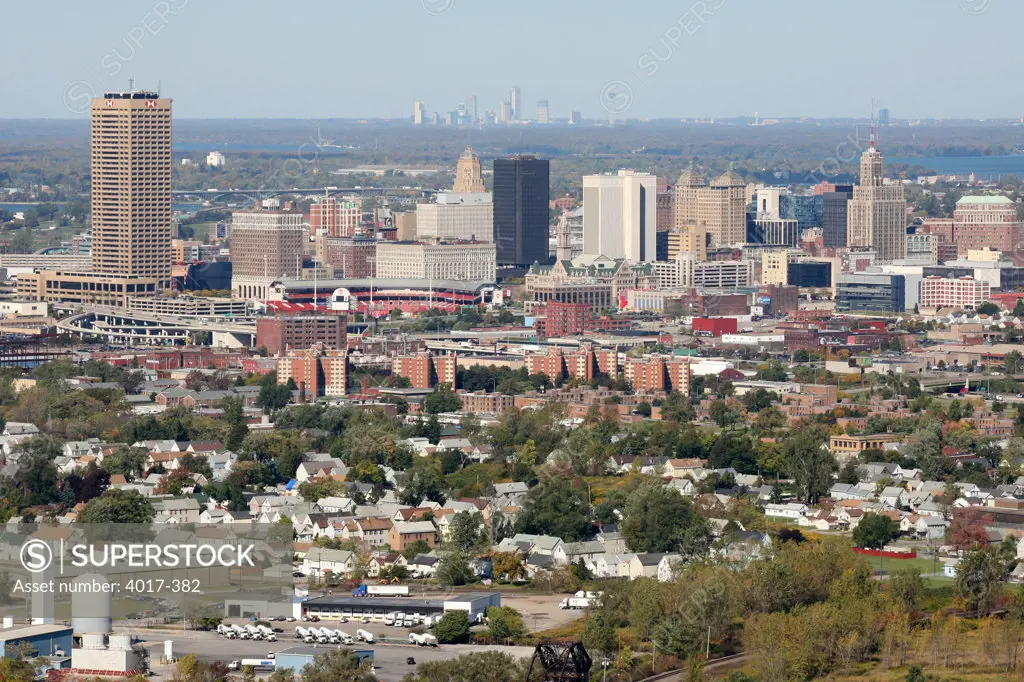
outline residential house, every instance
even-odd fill
[[[765,506],[765,515],[770,517],[796,521],[806,515],[809,510],[807,505],[800,503],[784,503],[778,504],[770,503]]]
[[[314,546],[308,550],[303,558],[300,571],[310,576],[321,577],[329,572],[339,576],[346,576],[354,566],[355,554],[347,550],[337,550]]]

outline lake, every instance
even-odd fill
[[[886,164],[901,164],[926,167],[941,175],[967,175],[974,173],[980,178],[994,178],[1006,175],[1024,176],[1024,155],[1004,155],[1000,156],[946,157],[885,158]]]

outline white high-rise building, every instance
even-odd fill
[[[224,154],[218,151],[210,151],[206,158],[206,164],[211,167],[220,167],[226,165],[226,158]]]
[[[414,125],[423,125],[425,116],[425,105],[423,101],[414,101]]]
[[[485,242],[493,242],[493,205],[491,192],[471,193],[443,192],[437,195],[436,203],[428,204],[417,204],[416,211],[417,238]]]
[[[510,106],[511,120],[517,121],[521,119],[522,111],[521,90],[519,86],[512,86],[510,94]]]
[[[547,99],[543,99],[537,101],[537,123],[542,124],[546,124],[550,122],[549,104]]]
[[[647,173],[639,173],[629,170],[621,170],[616,174],[592,175],[583,177],[584,209],[584,253],[590,255],[601,255],[613,259],[624,258],[634,262],[656,261],[656,214],[657,176]]]

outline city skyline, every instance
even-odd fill
[[[579,110],[587,118],[642,118],[753,117],[844,117],[861,111],[872,96],[895,118],[1018,118],[1024,110],[1024,98],[1005,86],[1005,76],[1023,59],[1011,50],[993,52],[1001,68],[982,69],[970,58],[943,62],[941,78],[944,83],[968,82],[990,94],[984,98],[953,97],[933,84],[940,75],[906,36],[908,28],[925,35],[955,35],[962,44],[1011,45],[1024,8],[1015,4],[962,0],[937,3],[915,0],[895,4],[872,0],[859,4],[859,17],[806,0],[787,3],[782,13],[745,0],[713,0],[680,6],[663,0],[646,4],[642,13],[599,0],[580,13],[576,7],[527,0],[514,8],[473,6],[469,3],[403,0],[398,8],[369,5],[339,7],[315,0],[300,14],[266,2],[201,4],[184,0],[117,0],[101,14],[79,4],[66,7],[54,17],[46,7],[21,2],[6,9],[9,25],[48,25],[51,49],[39,51],[30,31],[11,31],[0,95],[0,118],[71,118],[84,115],[84,101],[104,90],[121,88],[132,75],[144,86],[176,92],[181,118],[411,118],[410,103],[421,99],[441,112],[476,94],[480,110],[498,109],[514,85],[521,87],[520,117],[533,117],[533,102],[548,98],[554,120]],[[572,28],[534,54],[524,53],[514,60],[500,60],[483,50],[477,58],[465,60],[466,35],[482,43],[497,26],[508,35],[531,35],[541,17],[545,24]],[[289,75],[317,69],[329,59],[346,64],[370,58],[375,68],[348,71],[344,91],[311,94],[306,80]],[[241,34],[265,29],[268,21],[280,32],[276,50],[241,49],[224,34],[225,25]],[[354,30],[342,44],[327,38],[339,21],[367,27],[388,25],[386,50],[379,30]],[[458,77],[440,81],[423,76],[458,58]],[[862,50],[859,24],[870,29],[875,50]],[[852,80],[834,76],[853,68],[872,77]],[[772,36],[773,51],[759,49],[765,35]],[[751,65],[767,77],[749,78]],[[234,87],[219,87],[229,73]],[[199,50],[181,50],[182,44],[199,45]],[[884,14],[886,21],[870,21],[870,17]],[[15,63],[13,55],[33,54]]]

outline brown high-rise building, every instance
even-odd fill
[[[481,163],[478,155],[468,145],[460,157],[457,164],[456,178],[452,190],[457,193],[482,193],[486,191],[482,176]]]
[[[107,93],[102,99],[94,99],[91,108],[91,150],[92,254],[93,272],[101,274],[159,279],[161,289],[169,288],[171,265],[171,149],[172,131],[171,100],[150,92]]]
[[[898,183],[885,184],[883,173],[883,157],[875,145],[874,132],[872,132],[870,147],[862,154],[860,168],[860,184],[854,187],[852,197],[848,203],[847,227],[848,231],[847,246],[873,248],[876,253],[876,264],[887,264],[906,257],[906,204],[903,185]]]
[[[18,276],[18,290],[21,295],[39,300],[125,305],[129,296],[154,295],[171,287],[171,177],[172,101],[154,92],[132,90],[128,92],[112,92],[91,101],[91,150],[92,268],[88,271],[39,271]]]
[[[707,184],[705,178],[691,166],[678,180],[675,190],[675,228],[691,225],[699,226],[707,232],[712,247],[737,245],[746,241],[746,187],[742,180],[734,171],[730,170]]]
[[[301,212],[270,210],[249,210],[232,213],[230,257],[232,264],[232,292],[236,297],[262,299],[267,298],[270,284],[276,279],[301,277],[304,244],[308,239]]]
[[[307,349],[319,344],[330,350],[346,349],[347,335],[347,318],[343,315],[282,315],[274,317],[259,317],[256,322],[256,347],[265,347],[270,355],[280,355],[298,349]]]

